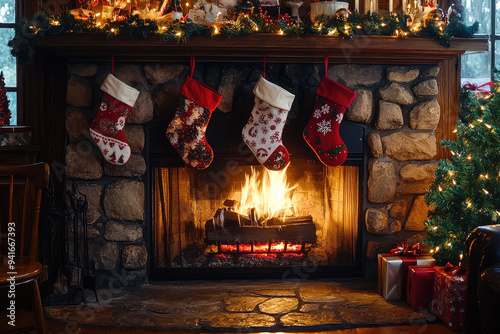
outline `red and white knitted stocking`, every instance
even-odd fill
[[[205,137],[206,129],[212,113],[219,104],[222,98],[218,92],[200,82],[195,80],[191,77],[187,77],[180,91],[182,95],[174,118],[169,125],[166,132],[166,136],[186,164],[197,169],[205,169],[210,165],[213,159],[213,151],[207,142]],[[194,69],[193,63],[191,68]]]
[[[280,170],[286,167],[289,162],[289,155],[287,150],[282,143],[282,133],[287,117],[295,96],[284,89],[272,83],[261,77],[253,91],[255,95],[255,105],[253,109],[249,120],[242,130],[242,136],[244,141],[254,154],[262,165],[271,170]]]
[[[303,137],[316,154],[321,162],[328,166],[337,166],[343,164],[347,157],[347,148],[341,138],[339,132],[339,128],[346,110],[350,105],[356,96],[356,92],[324,76],[317,89],[317,101],[312,115],[306,127],[303,132]]]
[[[126,140],[123,129],[129,113],[136,101],[140,92],[134,88],[129,86],[118,79],[111,74],[106,77],[100,89],[104,92],[101,104],[99,110],[90,127],[90,132],[91,136],[101,151],[105,159],[109,162],[116,165],[123,165],[129,160],[131,153],[130,148]]]

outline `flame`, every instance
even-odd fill
[[[245,174],[245,183],[241,190],[241,200],[237,209],[240,214],[247,215],[250,209],[255,208],[258,217],[264,220],[270,219],[274,217],[278,218],[279,216],[284,217],[287,215],[294,215],[295,211],[292,200],[292,191],[297,185],[290,186],[287,181],[286,172],[288,166],[280,171],[271,171],[266,169],[267,173],[263,173],[262,175],[252,167],[251,171],[251,175]]]

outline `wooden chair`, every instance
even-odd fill
[[[42,306],[37,279],[42,269],[41,263],[37,262],[38,250],[38,225],[42,190],[48,186],[49,174],[49,166],[45,163],[37,163],[32,165],[12,166],[0,166],[0,234],[1,238],[0,247],[0,299],[7,300],[8,305],[15,301],[15,327],[9,325],[1,330],[2,333],[11,332],[25,332],[36,329],[38,333],[45,333],[45,326]],[[36,325],[21,329],[26,323],[20,316],[19,312],[24,290],[30,293],[35,315]],[[9,292],[15,292],[15,296],[9,296]],[[15,280],[10,279],[15,276]]]

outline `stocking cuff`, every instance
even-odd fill
[[[295,95],[289,92],[275,84],[268,81],[262,77],[261,77],[254,88],[253,93],[259,98],[270,104],[275,107],[286,110],[290,110],[294,99]]]
[[[185,81],[180,91],[181,94],[190,100],[210,111],[215,110],[219,104],[223,96],[217,92],[210,87],[188,76]]]
[[[346,108],[349,107],[356,96],[356,92],[332,80],[325,76],[320,83],[317,89],[316,93],[321,96],[333,102],[341,105]]]
[[[139,91],[136,89],[124,83],[115,77],[111,74],[108,75],[101,86],[101,90],[110,95],[116,99],[131,107],[133,107],[139,95]]]

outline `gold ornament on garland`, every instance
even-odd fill
[[[347,19],[351,13],[348,9],[344,8],[341,8],[337,10],[335,14],[335,18],[338,20],[347,20]]]

